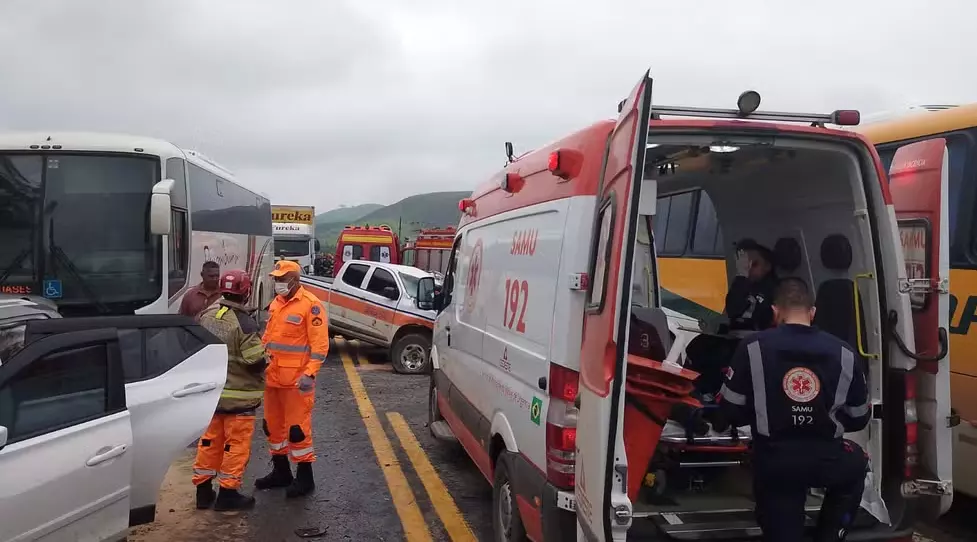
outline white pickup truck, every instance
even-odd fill
[[[431,273],[409,266],[361,260],[345,262],[334,279],[302,275],[301,280],[303,286],[322,300],[326,306],[329,317],[330,334],[358,340],[374,345],[389,348],[392,365],[396,372],[408,374],[426,373],[430,371],[430,350],[435,311],[418,308],[415,298],[418,280],[423,277],[433,277]]]

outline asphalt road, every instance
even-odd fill
[[[283,490],[256,492],[257,504],[253,511],[233,513],[194,510],[190,472],[194,450],[171,468],[162,488],[156,523],[140,528],[130,535],[129,542],[208,542],[237,540],[260,542],[299,541],[296,530],[305,529],[320,541],[489,541],[491,533],[491,488],[460,449],[434,440],[426,427],[428,378],[393,374],[382,351],[364,349],[338,339],[333,346],[330,357],[318,377],[313,436],[318,458],[314,468],[318,491],[304,500],[285,500]],[[971,502],[950,513],[941,525],[921,527],[919,541],[958,542],[977,540],[977,529]],[[271,469],[266,446],[259,428],[254,439],[253,454],[246,474],[245,491],[252,491],[254,480]]]

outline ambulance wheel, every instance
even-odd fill
[[[391,360],[393,369],[397,372],[403,374],[424,374],[429,372],[431,367],[430,355],[431,339],[419,333],[407,333],[396,341],[391,351]]]
[[[511,453],[503,451],[496,462],[493,489],[493,513],[492,517],[494,538],[495,542],[523,542],[528,540],[525,528],[518,511],[515,492],[512,486],[510,474],[512,467]]]
[[[436,387],[434,374],[432,372],[429,389],[429,419],[428,423],[429,427],[435,423],[444,420],[444,417],[441,415],[438,404],[438,392]]]

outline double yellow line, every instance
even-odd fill
[[[419,508],[415,497],[374,406],[370,400],[345,342],[337,337],[335,341],[354,397],[365,426],[380,468],[388,485],[394,505],[402,524],[408,542],[432,542],[430,530]],[[389,411],[387,417],[391,426],[431,501],[435,511],[453,542],[473,542],[477,540],[453,499],[401,414]]]

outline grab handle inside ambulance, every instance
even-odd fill
[[[948,333],[946,328],[939,327],[937,332],[939,348],[937,354],[930,356],[922,355],[911,351],[897,331],[898,315],[895,310],[890,310],[889,315],[889,320],[890,330],[896,344],[900,351],[907,356],[919,362],[934,362],[942,360],[948,353]]]

